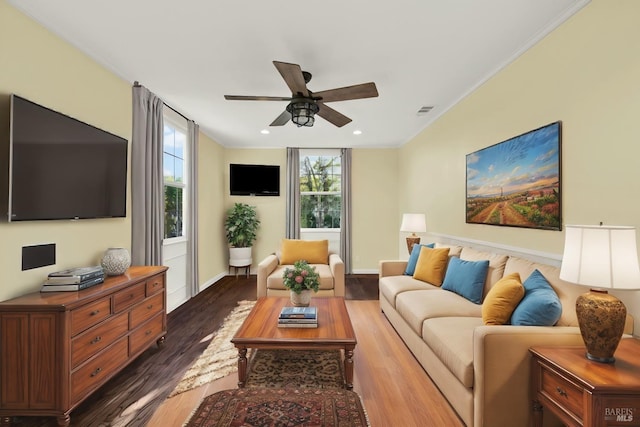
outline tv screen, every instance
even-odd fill
[[[263,165],[241,164],[230,164],[230,195],[234,195],[279,196],[280,168],[278,165]]]
[[[11,96],[9,186],[8,221],[126,217],[127,158],[127,140],[15,95]]]

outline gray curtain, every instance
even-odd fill
[[[352,222],[351,183],[351,175],[352,167],[351,162],[352,150],[348,148],[341,149],[341,158],[342,188],[341,187],[342,198],[341,227],[340,252],[345,265],[345,274],[352,274],[351,251]]]
[[[300,169],[299,148],[287,148],[286,193],[286,238],[293,239],[300,239],[300,216],[301,212],[300,199]]]
[[[192,297],[199,293],[199,284],[198,263],[199,259],[198,248],[198,155],[199,129],[199,125],[192,120],[188,120],[188,133],[187,138],[189,170],[188,189],[188,216],[187,227],[188,249],[187,253],[188,261],[187,267],[189,284]]]
[[[133,265],[162,265],[162,248],[164,217],[163,170],[162,166],[163,146],[163,103],[161,99],[136,82],[132,88],[133,108],[133,118],[131,168],[132,230],[131,257]]]

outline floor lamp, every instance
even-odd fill
[[[590,287],[591,291],[578,297],[576,301],[576,312],[581,334],[587,350],[586,357],[591,360],[603,363],[611,363],[615,361],[614,354],[623,333],[626,320],[627,310],[621,300],[607,293],[607,289],[622,290],[640,290],[640,271],[638,260],[636,241],[636,231],[635,227],[617,226],[603,226],[567,225],[565,233],[565,244],[560,275],[562,280]]]
[[[413,233],[410,236],[406,237],[407,247],[410,255],[414,245],[420,243],[420,237],[414,234],[418,232],[422,233],[426,232],[426,225],[425,214],[415,213],[404,213],[400,230],[400,232],[409,232]]]

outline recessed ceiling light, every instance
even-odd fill
[[[354,130],[353,133],[354,135],[358,135],[362,134],[362,131],[360,130]]]
[[[270,134],[270,131],[266,129],[264,129],[260,131],[260,133],[265,135]]]

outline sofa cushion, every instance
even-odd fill
[[[403,275],[401,276],[393,276],[381,277],[379,280],[379,291],[382,298],[385,298],[395,309],[397,295],[403,292],[414,290],[434,290],[440,288],[422,281],[417,280],[412,277]]]
[[[551,286],[542,274],[536,269],[525,281],[523,284],[525,291],[524,297],[512,313],[511,320],[511,325],[536,326],[553,326],[558,320],[562,313],[562,305],[557,295]]]
[[[524,288],[522,284],[518,273],[513,273],[504,277],[493,286],[487,295],[482,305],[482,318],[485,325],[500,325],[508,323],[512,313],[524,295]]]
[[[413,276],[415,270],[421,247],[434,248],[434,243],[429,244],[417,244],[413,246],[412,251],[408,260],[406,268],[404,274],[406,275]]]
[[[575,308],[575,302],[578,296],[586,292],[584,287],[564,281],[559,278],[559,273],[560,269],[557,267],[536,262],[517,257],[509,257],[505,267],[505,275],[515,272],[519,273],[521,278],[528,278],[537,268],[540,272],[550,284],[558,296],[562,304],[563,308],[560,318],[556,324],[558,326],[578,326]]]
[[[328,240],[309,240],[287,239],[283,239],[281,245],[280,264],[285,265],[292,265],[296,261],[301,260],[305,260],[310,264],[328,264],[329,251],[328,250]]]
[[[449,250],[449,257],[459,257],[462,250],[462,246],[444,244],[442,243],[437,242],[435,243],[435,247],[436,249],[443,248],[448,248]]]
[[[311,264],[311,266],[315,268],[319,275],[320,290],[329,290],[334,289],[334,279],[329,265],[325,264]],[[267,277],[267,289],[287,290],[283,283],[283,275],[286,268],[292,268],[292,265],[278,265],[274,271]]]
[[[448,258],[449,248],[434,249],[422,246],[420,252],[413,277],[418,280],[424,281],[436,286],[441,286],[445,274]]]
[[[443,283],[442,288],[456,293],[476,304],[482,304],[483,290],[489,264],[489,260],[473,261],[462,260],[458,258],[451,258],[448,265]]]
[[[502,278],[504,274],[504,270],[508,257],[507,255],[481,251],[468,247],[463,247],[460,254],[460,259],[472,261],[483,260],[489,260],[489,266],[484,287],[483,295],[487,294],[490,288]]]
[[[422,334],[423,340],[455,377],[467,388],[472,388],[474,383],[473,360],[473,336],[475,328],[482,325],[482,319],[478,317],[440,317],[426,320],[423,325]]]
[[[481,318],[481,307],[454,293],[440,289],[426,291],[422,290],[414,291],[409,291],[401,293],[396,296],[396,310],[400,315],[419,336],[422,332],[422,324],[424,320],[439,317],[476,317]]]

